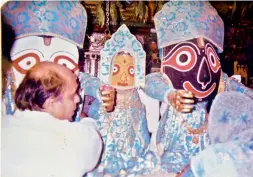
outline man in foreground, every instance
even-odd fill
[[[13,115],[9,115],[2,119],[2,177],[9,177],[15,176],[24,177],[80,177],[87,172],[93,169],[97,164],[102,148],[102,142],[100,137],[96,130],[96,127],[92,119],[86,118],[78,122],[71,123],[72,117],[80,100],[79,96],[77,92],[78,87],[77,78],[69,69],[61,65],[49,62],[42,62],[35,66],[28,72],[16,91],[15,98],[15,102],[18,109]]]

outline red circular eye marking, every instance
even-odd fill
[[[40,62],[40,58],[37,54],[33,53],[29,53],[25,54],[13,60],[12,64],[15,69],[22,74],[26,74],[26,72],[30,69],[36,64]],[[34,62],[36,63],[32,64],[33,62],[30,60],[36,61]]]
[[[79,69],[78,64],[73,61],[74,60],[69,57],[64,55],[58,55],[60,56],[56,56],[54,59],[54,62],[60,64],[61,64],[72,70],[74,72]]]
[[[120,70],[120,66],[118,64],[114,64],[113,69],[113,75],[114,75],[118,74]]]
[[[173,68],[179,71],[183,72],[191,70],[195,65],[197,60],[197,55],[195,51],[192,47],[188,46],[181,46],[183,47],[179,47],[176,51],[172,53],[168,59],[162,62],[163,67],[168,66]]]
[[[129,75],[133,77],[134,77],[134,72],[135,74],[134,67],[135,66],[129,66],[128,71]]]
[[[206,54],[207,54],[208,61],[213,72],[217,73],[221,67],[219,60],[219,56],[218,58],[217,54],[213,48],[209,45],[206,50]]]

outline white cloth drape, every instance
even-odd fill
[[[1,169],[1,176],[4,177],[61,177],[80,177],[87,172],[93,169],[96,165],[100,156],[102,148],[102,142],[100,137],[96,130],[95,122],[89,118],[85,118],[78,122],[73,123],[63,120],[59,120],[44,112],[30,111],[16,111],[13,116],[6,116],[2,118],[2,145],[1,154],[2,158]]]

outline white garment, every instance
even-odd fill
[[[145,93],[142,89],[138,89],[137,91],[138,91],[141,101],[145,106],[146,110],[146,115],[148,126],[149,132],[152,133],[156,133],[158,127],[159,121],[159,101],[155,99],[152,98]]]
[[[64,120],[59,120],[44,112],[30,111],[16,111],[14,116],[7,116],[2,119],[2,126],[1,173],[1,177],[80,177],[87,172],[93,169],[96,165],[100,156],[102,148],[102,141],[96,129],[95,122],[89,118],[85,118],[78,122],[71,123]]]
[[[2,98],[1,107],[1,114],[2,118],[4,115],[5,117],[7,113],[6,109],[6,105],[5,100],[6,99]],[[3,98],[3,95],[2,96]]]

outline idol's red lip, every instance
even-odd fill
[[[120,86],[128,86],[128,84],[126,83],[116,83]]]
[[[185,88],[188,92],[189,91],[193,92],[195,97],[199,98],[203,98],[206,97],[212,93],[216,87],[216,83],[213,83],[212,85],[208,90],[204,91],[200,91],[195,88],[189,81],[187,81],[183,83],[184,90]]]

